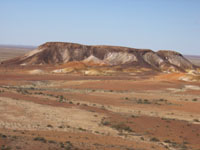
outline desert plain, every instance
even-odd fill
[[[69,72],[57,73],[51,71],[63,68],[63,65],[57,65],[15,66],[11,65],[4,66],[0,65],[0,150],[16,150],[20,149],[25,150],[200,150],[200,77],[196,75],[194,80],[190,80],[192,75],[180,72],[165,73],[143,68],[126,69],[122,69],[117,66],[111,67],[90,65],[88,71],[90,72],[80,72],[86,65],[76,62],[67,64]],[[31,49],[23,49],[23,51],[17,51],[14,47],[5,50],[5,47],[0,49],[0,60],[7,60],[22,55]],[[199,64],[200,58],[195,57],[195,64]],[[69,71],[73,67],[76,71]],[[188,57],[192,61],[193,57]],[[105,73],[101,73],[103,69]]]

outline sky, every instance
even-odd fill
[[[184,54],[200,55],[200,0],[0,0],[0,44],[27,45],[37,46],[49,41],[57,41],[78,43],[90,45],[114,45],[138,48],[148,48],[156,51],[161,49],[170,50],[175,50]]]

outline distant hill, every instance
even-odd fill
[[[124,47],[114,46],[107,46],[103,45],[95,46],[84,45],[72,43],[56,42],[48,42],[29,52],[22,56],[2,62],[3,65],[42,65],[46,64],[50,65],[63,64],[73,61],[82,61],[87,62],[87,61],[91,62],[92,61],[97,64],[104,64],[108,66],[114,66],[119,65],[121,66],[144,67],[162,71],[185,71],[189,69],[194,69],[197,67],[194,65],[182,55],[178,52],[166,50],[162,50],[155,52],[149,49],[140,49]]]

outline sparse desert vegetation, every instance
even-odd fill
[[[177,72],[165,73],[149,69],[130,68],[125,71],[119,66],[110,67],[108,66],[98,66],[94,65],[86,66],[78,62],[71,62],[63,66],[63,64],[56,66],[52,65],[46,66],[41,65],[31,66],[0,66],[0,149],[5,150],[15,150],[22,149],[31,150],[35,149],[50,150],[148,150],[199,150],[200,122],[200,103],[199,99],[200,91],[200,82],[185,81],[179,80],[180,77],[187,73]],[[62,68],[71,66],[77,69],[69,72],[55,73],[51,71]],[[84,74],[84,70],[88,68],[99,70],[100,74]],[[39,70],[44,72],[37,74],[31,74],[29,70]],[[109,73],[105,74],[109,69]]]

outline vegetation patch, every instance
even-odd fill
[[[154,137],[150,139],[150,141],[155,142],[159,142],[160,140],[155,137]]]
[[[127,125],[123,122],[111,122],[107,120],[104,118],[103,118],[101,122],[102,125],[106,126],[110,126],[110,127],[115,129],[121,132],[124,131],[129,132],[133,132],[133,130]]]
[[[32,140],[37,141],[39,141],[45,143],[48,141],[44,138],[42,137],[36,137]]]
[[[127,101],[133,102],[139,104],[148,104],[163,105],[172,105],[172,103],[168,102],[168,100],[162,98],[158,99],[153,99],[151,100],[139,98],[134,98],[124,97],[123,99]]]

